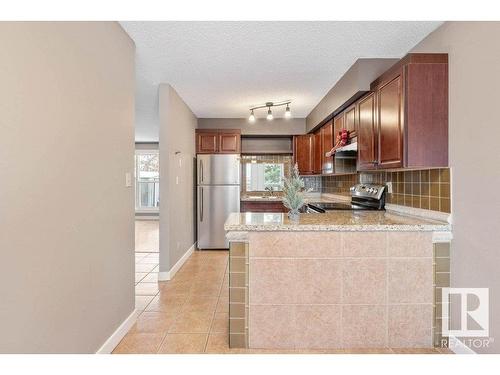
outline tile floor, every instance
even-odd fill
[[[413,349],[409,350],[385,349],[345,350],[310,350],[312,351],[229,349],[228,344],[228,251],[196,251],[187,261],[170,282],[156,282],[158,269],[157,260],[158,253],[136,253],[136,262],[139,267],[136,276],[136,308],[141,311],[136,323],[115,349],[113,353],[162,353],[235,353],[239,354],[274,353],[342,353],[377,353],[384,354],[403,353],[407,354],[440,353],[447,353],[447,350],[429,349]]]
[[[159,252],[159,220],[135,220],[135,252]]]

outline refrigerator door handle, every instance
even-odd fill
[[[200,202],[201,200],[200,205],[200,221],[203,221],[203,199],[204,201],[203,196],[203,187],[200,187],[200,193],[201,197]]]
[[[203,172],[203,161],[201,158],[200,163],[200,181],[202,184],[204,179]]]

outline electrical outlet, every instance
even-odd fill
[[[392,194],[393,192],[392,182],[388,182],[386,183],[387,189],[387,193]]]

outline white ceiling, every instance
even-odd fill
[[[268,101],[291,100],[293,117],[305,118],[318,102],[358,58],[383,57],[401,57],[442,22],[223,22],[120,22],[136,44],[136,141],[152,141],[158,139],[158,84],[170,83],[199,118],[239,118],[248,116],[248,107]],[[275,115],[280,118],[284,109],[276,109]]]

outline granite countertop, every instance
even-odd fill
[[[289,221],[287,214],[279,213],[231,213],[226,222],[224,227],[226,231],[432,231],[447,232],[451,230],[450,225],[446,222],[404,215],[392,212],[382,211],[331,211],[326,213],[318,214],[315,213],[301,214],[298,224]]]
[[[305,201],[308,203],[334,202],[338,202],[348,200],[351,198],[347,196],[343,200],[342,197],[334,196],[327,194],[317,194],[311,194],[305,196]],[[240,197],[240,201],[265,202],[278,202],[282,201],[282,196],[274,196],[274,198],[267,196],[261,196],[243,195]]]

